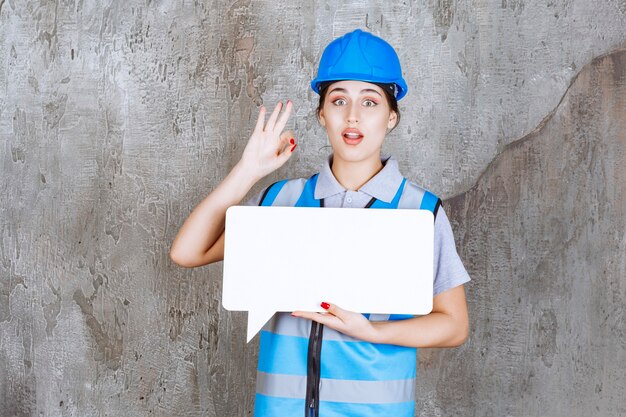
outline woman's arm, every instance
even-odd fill
[[[433,311],[427,315],[404,320],[380,322],[372,322],[366,319],[362,314],[344,310],[334,304],[321,305],[327,308],[328,313],[297,312],[291,313],[295,316],[316,321],[340,332],[364,341],[413,347],[454,347],[463,344],[467,339],[469,332],[469,322],[464,287],[460,285],[437,295],[433,298]]]
[[[261,106],[255,128],[239,162],[227,176],[192,212],[186,220],[175,238],[170,251],[170,257],[176,263],[185,267],[196,267],[223,260],[225,217],[226,211],[229,207],[240,203],[256,182],[281,166],[289,159],[295,147],[292,131],[281,133],[286,124],[292,109],[292,102],[288,100],[284,110],[281,114],[282,103],[278,103],[267,122],[265,124],[265,108]]]

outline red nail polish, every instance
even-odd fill
[[[295,142],[294,138],[291,138],[290,140],[290,144],[293,145],[295,144]]]
[[[323,302],[319,305],[322,305],[320,306],[326,310],[328,310],[330,308],[330,304],[326,303],[327,302]]]
[[[291,147],[291,152],[293,152],[297,145],[298,144],[294,144],[292,148]]]

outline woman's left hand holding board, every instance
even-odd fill
[[[296,311],[292,313],[293,316],[315,321],[340,332],[363,341],[421,348],[426,347],[454,347],[463,344],[469,336],[469,321],[465,296],[464,286],[460,285],[433,296],[433,311],[426,315],[402,320],[371,322],[360,313],[345,310],[336,305],[323,302],[321,305],[328,313]]]
[[[352,337],[361,340],[373,342],[376,341],[376,331],[371,322],[360,313],[345,310],[334,304],[324,302],[320,305],[329,313],[324,313],[300,311],[294,311],[291,316],[312,320]]]

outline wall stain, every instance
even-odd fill
[[[10,307],[10,301],[11,295],[16,288],[21,285],[24,289],[28,288],[25,283],[26,277],[23,276],[16,273],[14,264],[11,259],[6,259],[3,263],[4,270],[2,276],[4,277],[8,277],[8,279],[0,279],[0,323],[9,321],[11,320]],[[4,266],[8,263],[8,267]]]
[[[551,368],[554,361],[554,357],[557,353],[557,347],[556,338],[558,327],[557,318],[555,312],[551,309],[541,310],[541,314],[533,326],[533,334],[532,338],[534,345],[532,349],[533,356],[540,357],[543,363],[547,368]]]
[[[30,374],[26,381],[22,378],[10,380],[10,385],[6,387],[6,389],[0,390],[0,400],[2,400],[2,416],[35,416],[36,403],[34,399],[36,394],[36,386],[32,374]]]
[[[12,161],[15,163],[20,162],[24,164],[26,159],[24,149],[21,147],[17,146],[11,146],[11,153]]]
[[[525,1],[521,0],[502,0],[501,4],[501,8],[506,9],[512,10],[514,14],[515,17],[519,17],[523,12],[525,4]]]
[[[58,126],[59,122],[65,113],[68,98],[67,94],[61,94],[59,97],[49,102],[44,105],[44,120],[48,128],[52,129]]]
[[[384,19],[383,14],[380,14],[380,17],[372,22],[370,22],[370,20],[369,13],[366,13],[365,20],[365,27],[369,29],[368,30],[372,31],[374,25],[379,25],[380,28],[384,27],[383,26]]]
[[[243,63],[246,76],[246,92],[248,97],[257,105],[262,105],[262,100],[261,95],[265,90],[264,81],[264,77],[257,74],[255,67],[250,60],[251,55],[254,48],[254,37],[244,37],[236,40],[234,46],[235,51],[239,59],[239,61]]]
[[[53,329],[57,326],[57,318],[60,313],[62,300],[60,292],[60,288],[56,289],[48,282],[48,286],[52,292],[56,299],[50,303],[46,304],[42,301],[41,303],[43,308],[44,316],[46,323],[46,333],[49,338],[52,337],[52,333]]]
[[[14,140],[11,144],[11,158],[14,163],[20,162],[25,164],[26,158],[25,147],[32,134],[30,125],[27,120],[27,115],[25,111],[17,107],[13,116],[13,128]]]
[[[28,78],[28,83],[33,89],[36,94],[38,94],[40,93],[39,84],[37,78],[32,75],[31,74]]]
[[[428,6],[431,11],[434,20],[436,32],[441,38],[443,43],[447,38],[449,30],[454,20],[456,7],[456,0],[430,0]]]
[[[626,83],[626,54],[611,54],[610,56],[612,67],[613,81],[617,84]],[[626,8],[626,0],[623,4],[625,5],[624,7]],[[626,15],[626,10],[624,12]]]
[[[123,332],[121,328],[122,323],[118,319],[116,310],[114,324],[115,331],[109,332],[113,334],[108,334],[103,325],[95,317],[93,311],[93,300],[95,299],[97,290],[90,298],[85,297],[84,293],[78,288],[73,295],[73,299],[80,308],[85,318],[85,322],[90,330],[96,344],[97,352],[94,359],[106,365],[109,369],[116,370],[121,366],[121,358],[123,350]]]
[[[33,344],[32,340],[33,334],[33,328],[32,321],[28,320],[25,320],[20,322],[23,324],[22,329],[21,338],[22,336],[23,358],[23,362],[25,369],[26,373],[31,373],[33,364]]]
[[[222,77],[229,86],[230,99],[235,100],[240,97],[243,86],[240,70],[245,74],[245,93],[258,106],[263,104],[262,95],[265,91],[265,76],[260,73],[251,59],[255,44],[254,37],[245,35],[245,28],[250,26],[250,0],[239,0],[230,7],[226,14],[228,20],[236,23],[232,34],[221,39],[218,49],[218,61],[222,68]],[[231,46],[230,39],[234,39]],[[219,80],[215,81],[219,86]]]
[[[52,15],[54,20],[51,24],[52,28],[41,29],[38,36],[38,40],[43,43],[47,44],[46,56],[50,56],[46,61],[46,66],[55,60],[57,49],[58,39],[57,32],[58,24],[57,26],[58,18],[58,1],[54,1],[54,12],[51,14],[47,5],[43,5],[36,9],[35,18],[38,22],[39,27],[45,27],[51,25],[48,21]]]
[[[186,321],[187,321],[195,315],[195,311],[183,311],[179,308],[176,308],[172,306],[169,310],[170,324],[169,336],[171,340],[175,340],[181,334],[184,325]]]

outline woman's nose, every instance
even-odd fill
[[[354,105],[349,105],[349,107],[347,117],[347,121],[350,123],[358,123],[359,121],[359,117],[358,106]]]

